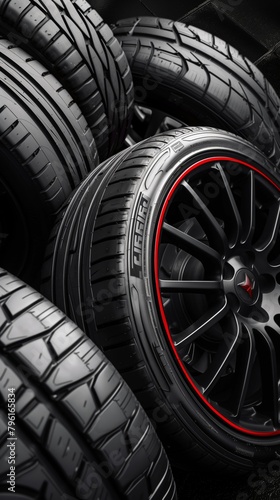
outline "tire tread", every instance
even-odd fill
[[[1,321],[0,332],[1,355],[0,360],[0,424],[5,421],[5,407],[7,399],[7,385],[16,387],[17,413],[17,493],[24,492],[26,487],[43,500],[58,499],[67,493],[74,498],[86,490],[88,498],[97,499],[123,498],[129,500],[142,498],[136,487],[140,483],[147,492],[147,498],[151,496],[162,479],[164,491],[173,491],[166,497],[171,500],[176,498],[174,481],[164,451],[143,410],[116,370],[93,343],[62,313],[55,306],[18,280],[0,269],[0,312],[6,321]],[[7,426],[1,435],[0,444],[1,455],[6,453]],[[103,463],[111,467],[109,479],[105,472],[99,466]],[[38,360],[47,360],[43,371],[38,372]],[[0,468],[1,476],[8,466],[4,459]],[[112,462],[112,454],[115,450],[119,459]],[[86,477],[91,473],[94,480],[92,485]],[[153,498],[162,500],[158,493]],[[76,358],[74,371],[71,365]]]

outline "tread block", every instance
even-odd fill
[[[35,403],[35,394],[33,390],[31,389],[26,389],[20,396],[20,397],[16,399],[16,412],[19,414],[21,414],[25,409],[27,405],[28,407],[33,400]]]
[[[26,424],[34,434],[36,434],[41,440],[44,435],[46,429],[49,422],[50,417],[51,413],[44,405],[40,403],[28,413],[25,415],[24,420]]]
[[[0,277],[0,299],[2,299],[9,295],[10,293],[15,291],[23,287],[22,282],[17,278],[13,276],[7,275],[5,275]]]
[[[1,359],[0,360],[0,392],[2,399],[5,403],[8,401],[8,388],[14,388],[16,393],[23,384],[20,378],[14,371],[9,368],[5,362]]]
[[[85,340],[82,345],[78,347],[57,365],[46,381],[46,384],[49,389],[54,392],[63,388],[65,388],[73,383],[86,377],[90,377],[91,373],[96,370],[103,361],[98,350],[89,340]]]
[[[118,391],[114,398],[117,403],[118,403],[125,415],[128,419],[133,418],[134,414],[138,407],[138,403],[135,407],[135,401],[133,396],[127,391],[127,387],[126,384],[122,384],[122,385]],[[128,446],[130,442],[128,437],[127,441]]]
[[[29,339],[40,334],[46,333],[47,329],[43,323],[37,318],[32,314],[34,313],[27,311],[29,312],[24,313],[24,324],[22,317],[16,318],[1,335],[0,341],[3,345],[8,346],[23,340]]]
[[[52,363],[52,358],[46,344],[43,339],[39,339],[26,344],[19,348],[15,352],[19,360],[23,361],[30,370],[31,373],[39,377],[43,376],[51,365]]]
[[[8,105],[5,105],[1,107],[0,114],[1,118],[0,123],[0,133],[1,135],[5,132],[13,125],[17,122],[17,116],[6,106]],[[1,136],[0,140],[2,140]]]
[[[91,391],[87,384],[84,384],[73,390],[63,399],[65,406],[71,413],[76,420],[78,420],[83,430],[88,424],[93,417],[93,415],[97,412],[98,407],[94,399]]]
[[[111,364],[109,365],[107,364],[103,369],[97,376],[94,389],[97,397],[101,406],[108,402],[120,384],[119,376],[116,371]]]
[[[27,309],[33,306],[38,301],[42,300],[42,296],[37,292],[29,288],[25,287],[18,290],[11,296],[6,300],[5,305],[10,314],[14,317],[22,313]]]
[[[119,482],[124,491],[127,489],[132,478],[136,479],[140,476],[141,478],[141,472],[144,476],[144,478],[147,473],[149,469],[150,465],[150,461],[145,451],[142,447],[139,447],[134,453],[129,461],[125,466],[119,476]],[[142,485],[143,487],[143,483],[141,481]],[[145,481],[146,483],[146,478]]]
[[[123,412],[119,406],[115,401],[111,401],[95,420],[89,430],[89,436],[93,443],[95,443],[110,434],[110,432],[112,415],[114,415],[114,425],[116,429],[123,427],[126,423],[126,418]]]
[[[107,458],[110,462],[114,468],[114,472],[117,473],[123,465],[128,458],[130,453],[130,451],[127,445],[126,440],[125,433],[122,431],[120,431],[111,437],[109,436],[105,443],[102,446],[102,450]]]
[[[55,419],[52,423],[49,433],[48,439],[46,445],[46,450],[51,453],[55,460],[64,471],[67,476],[71,479],[74,479],[83,457],[83,453],[79,446],[75,440],[67,430],[60,422]]]
[[[57,328],[51,336],[49,341],[54,351],[55,351],[58,357],[64,354],[64,353],[78,342],[82,340],[83,336],[81,332],[76,325],[72,322],[68,321],[67,323],[63,323],[60,327]]]

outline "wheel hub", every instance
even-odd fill
[[[230,279],[223,279],[223,288],[231,306],[236,313],[238,312],[241,316],[248,317],[253,314],[254,306],[261,301],[261,293],[258,274],[256,270],[243,265],[241,260],[237,258],[233,258],[226,263],[226,267],[231,267],[233,272],[233,277]]]
[[[253,273],[251,273],[248,269],[244,268],[239,271],[236,276],[235,281],[235,287],[237,295],[242,302],[248,303],[251,305],[257,300],[258,296],[258,287],[256,278]]]

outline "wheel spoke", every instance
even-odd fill
[[[191,281],[181,280],[183,281],[175,280],[160,280],[160,286],[162,292],[171,293],[183,293],[181,292],[190,293],[213,293],[213,291],[222,289],[222,281]]]
[[[163,228],[169,237],[169,241],[188,253],[199,259],[203,263],[211,266],[214,264],[215,266],[220,268],[221,264],[221,257],[219,253],[201,241],[194,238],[188,234],[164,222]]]
[[[267,221],[265,226],[261,237],[255,245],[256,250],[260,252],[268,252],[272,250],[277,240],[278,235],[280,227],[280,205],[278,201],[277,203],[272,206],[267,218]]]
[[[206,373],[197,378],[197,382],[202,386],[204,394],[209,394],[216,385],[220,379],[223,374],[226,367],[231,357],[235,352],[238,345],[238,340],[240,333],[240,327],[235,317],[235,331],[229,334],[225,334],[223,341],[220,346],[211,363],[209,368]]]
[[[185,181],[183,181],[182,185],[188,192],[192,197],[194,201],[198,206],[200,210],[199,214],[196,217],[201,224],[208,238],[210,245],[215,247],[219,253],[224,254],[227,246],[227,241],[226,236],[224,231],[216,219],[207,207],[203,201],[198,193]]]
[[[211,307],[200,319],[196,321],[190,326],[175,336],[174,337],[175,340],[174,345],[177,346],[183,343],[188,344],[195,341],[205,333],[211,328],[216,325],[219,321],[225,317],[229,310],[229,306],[226,300],[221,307]]]
[[[240,240],[242,228],[242,223],[239,211],[234,198],[231,188],[224,170],[220,164],[217,164],[217,167],[220,173],[226,191],[227,197],[227,203],[228,207],[227,214],[230,220],[231,241],[232,247]]]
[[[279,426],[279,419],[278,414],[279,410],[278,395],[278,378],[277,359],[273,343],[268,334],[263,331],[255,330],[255,340],[259,363],[262,383],[262,409],[266,414],[270,415],[275,426]]]
[[[256,216],[255,211],[256,207],[255,190],[255,176],[254,171],[251,170],[248,175],[242,194],[242,210],[241,208],[242,216],[243,227],[242,238],[242,242],[247,243],[251,241],[253,237],[255,229],[255,220]]]
[[[255,341],[253,336],[249,329],[247,331],[246,338],[243,334],[242,342],[239,347],[236,354],[237,354],[235,371],[234,386],[233,392],[231,396],[231,400],[230,404],[232,413],[235,417],[239,416],[241,410],[242,410],[247,392],[252,373],[252,370],[255,359],[256,354],[255,349]]]

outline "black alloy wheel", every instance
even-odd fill
[[[218,157],[200,161],[181,175],[168,194],[160,215],[156,235],[154,260],[156,293],[165,333],[181,370],[194,392],[212,412],[228,425],[240,432],[256,436],[269,436],[280,434],[279,389],[278,385],[280,336],[280,257],[279,253],[280,201],[280,187],[266,175],[248,163],[231,158]]]

